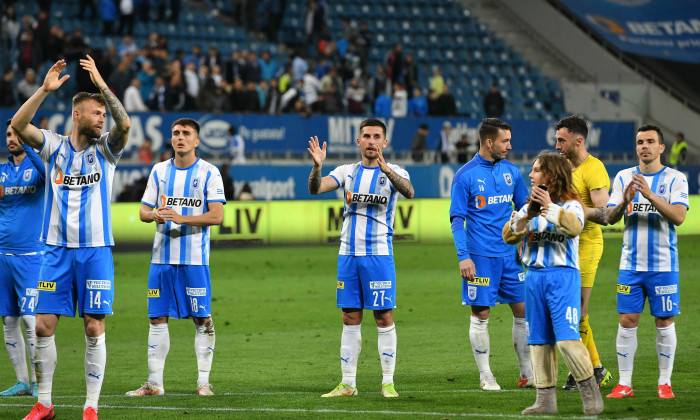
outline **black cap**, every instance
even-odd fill
[[[428,130],[429,130],[429,125],[425,123],[423,123],[419,125],[419,129]]]

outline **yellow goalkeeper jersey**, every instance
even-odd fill
[[[610,189],[610,182],[608,174],[603,163],[595,157],[589,154],[582,164],[573,170],[573,186],[581,198],[583,203],[587,207],[594,207],[590,197],[590,191],[601,188]],[[602,243],[602,232],[600,226],[593,222],[586,220],[584,226],[583,230],[580,235],[580,241],[593,241]]]

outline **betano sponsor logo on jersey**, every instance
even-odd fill
[[[536,242],[544,241],[553,242],[565,243],[567,239],[565,235],[561,233],[548,231],[542,232],[534,232],[529,235],[529,244]]]
[[[30,186],[22,186],[6,187],[0,186],[0,198],[5,196],[27,194],[31,194],[36,192],[37,190],[36,186],[32,185]]]
[[[650,203],[645,203],[631,202],[628,206],[628,215],[635,213],[658,213],[657,209]]]
[[[377,194],[373,194],[353,193],[349,191],[346,191],[346,204],[360,203],[379,204],[386,205],[388,202],[388,198],[385,196]]]
[[[655,291],[656,295],[664,295],[673,294],[677,293],[678,290],[677,285],[666,285],[664,286],[655,286]]]
[[[70,175],[64,174],[61,170],[57,170],[56,175],[54,181],[57,184],[61,184],[69,186],[88,186],[99,183],[102,176],[100,172],[96,172],[88,174]]]
[[[147,292],[147,297],[150,298],[155,298],[160,297],[160,289],[148,289]]]
[[[194,208],[201,207],[202,203],[202,199],[198,198],[184,197],[169,197],[161,194],[161,202],[163,207],[171,206],[184,207],[190,207]]]
[[[88,289],[93,289],[110,290],[111,288],[111,281],[109,280],[86,280],[86,284]]]
[[[484,286],[489,286],[490,284],[490,278],[488,277],[474,277],[473,279],[469,279],[467,282],[471,285]]]
[[[479,195],[475,197],[475,206],[480,209],[488,205],[506,203],[512,202],[512,194],[507,194],[505,195],[498,195],[486,197]]]
[[[626,294],[630,294],[630,292],[631,286],[627,285],[625,285],[617,284],[617,293]]]
[[[47,291],[54,292],[56,289],[56,283],[54,282],[39,281],[38,284],[37,289],[41,291]]]

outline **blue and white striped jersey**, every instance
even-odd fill
[[[524,244],[522,262],[529,268],[566,267],[579,269],[579,237],[570,238],[553,224],[549,223],[543,216],[537,216],[528,222],[528,234],[523,238]],[[583,206],[576,200],[556,203],[564,209],[575,214],[583,226],[585,220]],[[529,205],[527,204],[518,212],[525,214]]]
[[[339,187],[344,187],[345,202],[341,235],[340,255],[362,256],[377,255],[393,255],[393,226],[399,193],[393,186],[385,174],[381,172],[380,167],[365,167],[362,162],[338,166],[329,175],[335,179]],[[387,164],[392,170],[405,179],[410,180],[408,172],[394,164]]]
[[[27,155],[19,165],[15,165],[12,155],[7,163],[0,165],[0,226],[0,254],[25,254],[41,252],[43,245],[39,240],[41,226],[38,222],[41,218],[44,206],[44,194],[45,172],[44,164],[36,153],[29,147],[25,145],[23,147]]]
[[[220,171],[213,165],[199,158],[188,168],[177,168],[172,159],[156,164],[151,171],[146,189],[141,202],[151,207],[167,207],[173,209],[182,215],[202,215],[208,211],[207,203],[214,202],[226,203]],[[151,260],[151,264],[192,265],[208,265],[210,250],[210,226],[200,226],[182,225],[169,221],[164,224],[157,224]]]
[[[121,154],[114,156],[107,143],[109,133],[105,133],[93,144],[81,151],[76,151],[70,141],[70,136],[63,136],[47,130],[41,130],[44,136],[44,142],[39,154],[47,164],[48,175],[46,184],[45,207],[41,238],[46,244],[72,248],[80,248],[110,246],[114,245],[112,230],[110,206],[115,168]]]
[[[640,192],[629,204],[624,216],[625,227],[623,237],[623,244],[619,270],[666,272],[679,270],[677,246],[677,236],[674,224],[664,217],[658,211]],[[666,167],[654,174],[643,174],[651,190],[663,200],[671,204],[681,204],[689,208],[688,189],[687,179],[684,174],[672,168]],[[623,192],[626,186],[631,182],[634,175],[640,173],[638,166],[620,171],[615,177],[608,206],[615,206],[623,202]]]

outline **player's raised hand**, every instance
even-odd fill
[[[386,162],[383,156],[383,151],[381,147],[377,147],[377,162],[381,171],[386,174],[391,173],[391,169]]]
[[[49,92],[57,90],[64,82],[70,78],[70,75],[67,74],[60,77],[60,74],[66,66],[66,61],[62,59],[58,61],[50,68],[45,77],[42,88],[46,91]]]
[[[98,70],[96,64],[94,60],[90,55],[86,55],[86,59],[80,59],[80,64],[83,69],[89,72],[92,81],[98,89],[102,90],[104,88],[108,85],[105,83]]]
[[[634,191],[640,192],[645,198],[649,199],[654,193],[650,188],[645,178],[642,174],[638,173],[634,175],[634,176],[630,184],[633,185]]]
[[[319,141],[317,135],[310,138],[308,151],[313,159],[315,166],[322,166],[322,162],[326,157],[326,153],[327,143],[324,141],[321,148],[319,145]]]
[[[625,203],[628,203],[632,201],[635,197],[638,191],[635,186],[635,182],[633,177],[633,180],[627,185],[623,191],[623,199]]]

